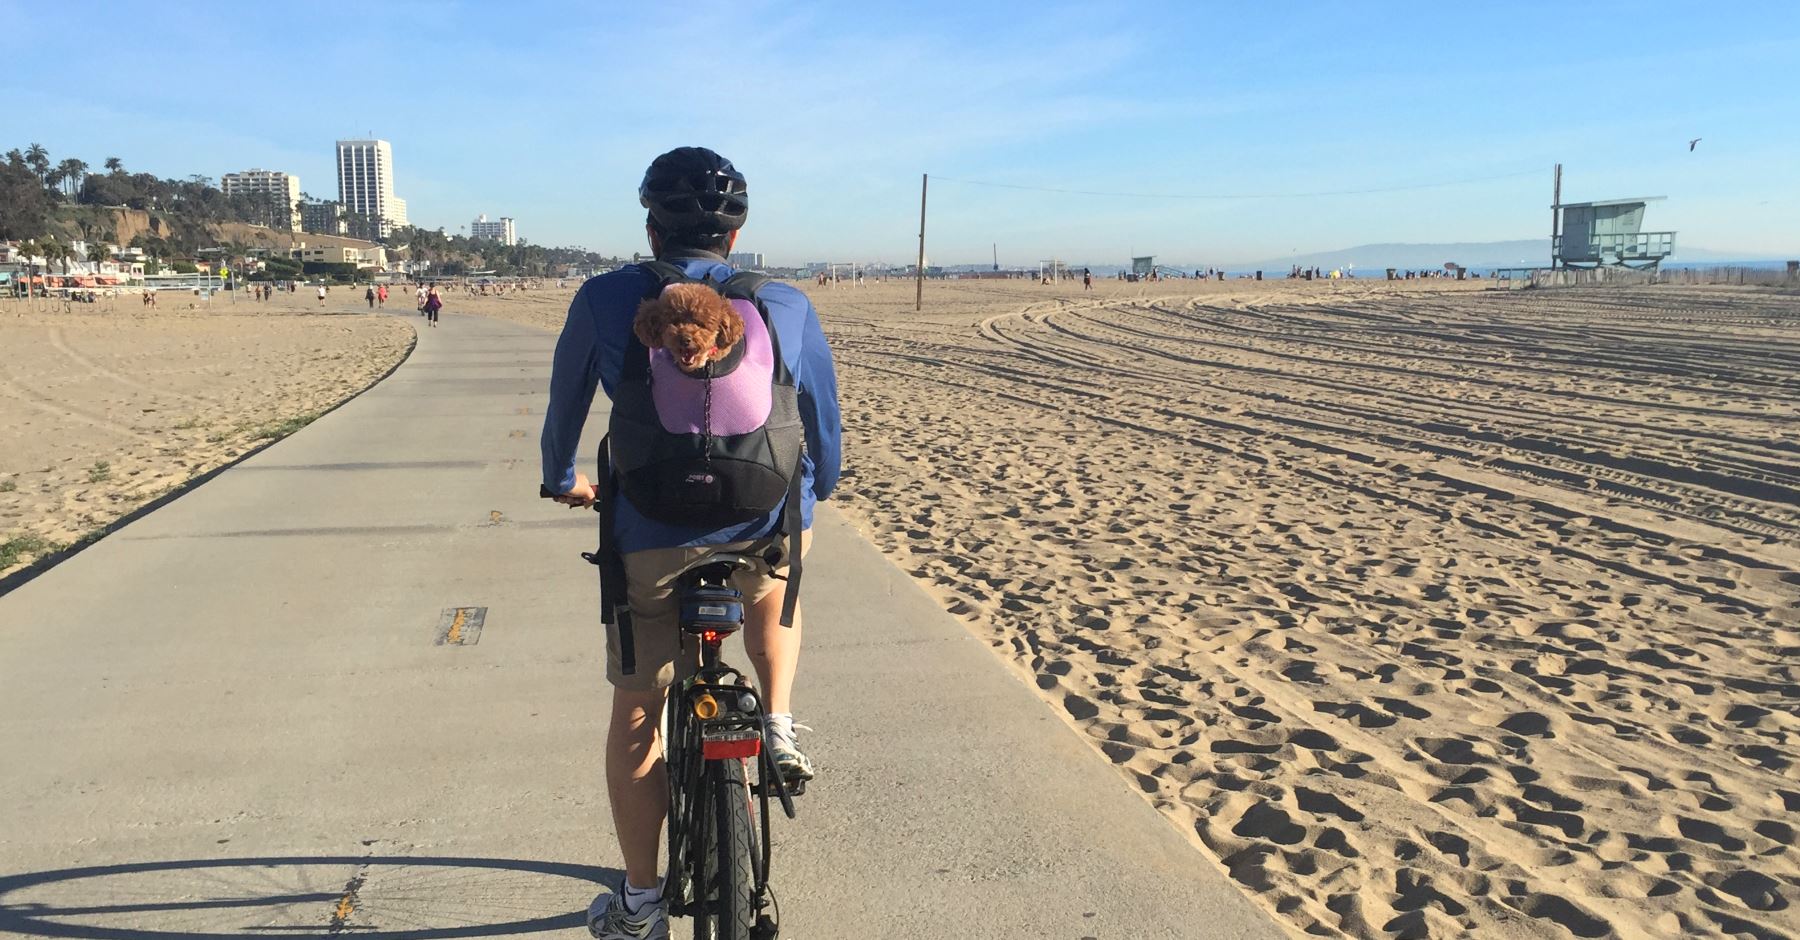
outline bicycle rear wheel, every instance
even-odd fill
[[[700,853],[705,872],[702,882],[707,903],[703,914],[696,919],[695,940],[749,940],[755,923],[754,886],[755,831],[750,809],[750,794],[743,760],[711,761],[705,773],[713,806],[709,825],[705,825]]]

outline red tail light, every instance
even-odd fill
[[[739,740],[704,741],[702,745],[703,758],[707,760],[730,759],[746,759],[757,756],[760,752],[761,739],[756,736]]]

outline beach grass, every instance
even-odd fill
[[[61,548],[59,544],[34,534],[29,533],[0,542],[0,571],[9,568],[23,559],[53,553]]]

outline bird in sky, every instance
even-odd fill
[[[1692,153],[1695,149],[1697,144],[1703,138],[1694,138],[1689,141],[1689,149]]]

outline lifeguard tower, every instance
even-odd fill
[[[1561,164],[1556,167],[1553,207],[1552,267],[1561,269],[1611,266],[1653,270],[1674,251],[1675,232],[1643,232],[1642,226],[1645,207],[1649,202],[1664,200],[1661,196],[1562,204],[1560,197]]]

